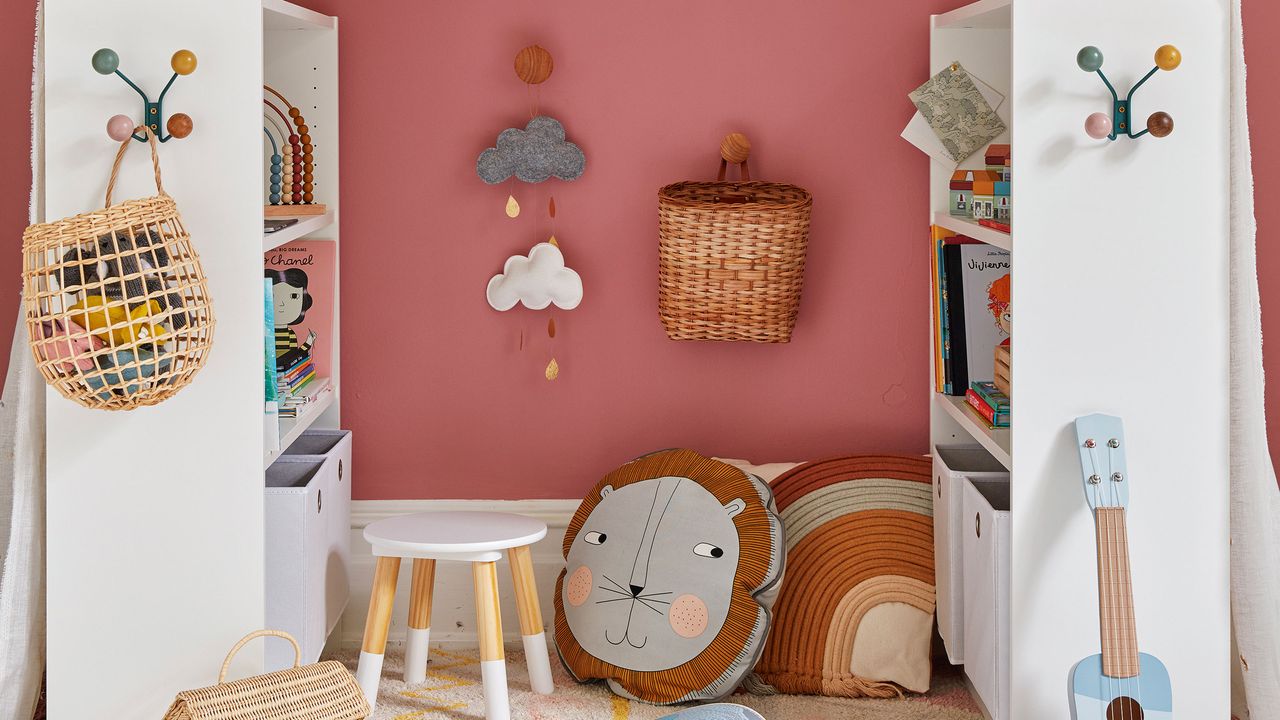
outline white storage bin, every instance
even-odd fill
[[[1009,481],[1009,472],[988,452],[979,445],[939,445],[934,448],[933,465],[935,576],[938,628],[951,664],[964,663],[964,641],[963,532],[963,477],[984,480]]]
[[[1010,628],[1010,485],[1007,481],[966,478],[964,483],[963,514],[965,524],[963,536],[965,671],[993,720],[1009,720],[1010,694],[1009,682]]]
[[[284,630],[295,636],[302,649],[304,663],[315,662],[319,657],[328,635],[340,617],[347,600],[348,574],[345,562],[349,534],[350,482],[345,462],[342,481],[338,479],[339,456],[332,453],[328,456],[284,455],[267,469],[265,496],[265,618],[267,627]],[[266,648],[266,666],[269,671],[293,666],[293,649],[282,643],[269,643]]]
[[[326,493],[325,502],[328,506],[325,513],[332,525],[328,533],[329,551],[328,581],[326,585],[327,632],[332,632],[339,621],[349,599],[350,555],[350,508],[352,489],[352,434],[350,430],[334,429],[313,429],[305,432],[284,452],[283,457],[305,456],[322,457],[334,462],[334,485]]]

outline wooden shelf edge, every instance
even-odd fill
[[[978,0],[947,12],[933,16],[933,26],[937,29],[1011,29],[1011,8],[1012,0]]]
[[[302,219],[297,223],[282,230],[272,233],[263,233],[263,251],[267,252],[284,244],[329,227],[334,224],[334,214],[331,210],[322,215]]]
[[[967,236],[993,246],[1012,252],[1013,248],[1013,235],[983,226],[973,221],[952,216],[948,213],[935,211],[932,217],[933,224],[959,234]]]
[[[287,450],[333,403],[336,397],[335,387],[331,385],[322,392],[316,401],[306,406],[305,410],[295,418],[278,420],[280,427],[280,446],[278,450],[264,452],[264,469],[269,466]]]
[[[935,401],[977,442],[989,452],[1007,469],[1012,470],[1011,441],[1011,430],[1002,428],[989,428],[979,422],[970,410],[964,398],[935,393]]]

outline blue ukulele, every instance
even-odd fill
[[[1172,720],[1172,697],[1169,673],[1159,659],[1138,651],[1127,540],[1126,519],[1130,480],[1127,473],[1122,422],[1120,418],[1101,414],[1079,417],[1075,422],[1086,498],[1095,518],[1097,543],[1101,644],[1102,653],[1082,659],[1071,670],[1069,684],[1073,720]]]

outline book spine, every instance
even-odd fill
[[[969,386],[969,370],[967,366],[967,350],[964,313],[963,266],[962,245],[946,245],[944,249],[945,259],[945,273],[943,284],[947,308],[947,331],[951,390],[948,394],[955,396],[964,396]]]
[[[966,392],[965,396],[969,405],[975,409],[989,424],[996,425],[996,414],[993,408],[986,404],[978,393],[971,389]]]

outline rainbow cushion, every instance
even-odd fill
[[[901,688],[922,692],[928,690],[935,600],[930,461],[924,457],[865,455],[805,463],[779,476],[771,485],[786,532],[787,575],[775,608],[773,628],[756,671],[762,680],[782,692],[851,697],[889,697],[901,694]]]

